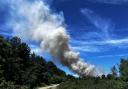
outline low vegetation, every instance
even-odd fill
[[[64,83],[61,83],[58,87],[57,89],[128,89],[128,83],[126,82],[125,81],[112,79],[112,80],[105,78],[107,79],[95,78],[83,78],[85,79],[81,78],[83,79],[77,79],[68,81]]]
[[[60,84],[57,89],[128,89],[128,60],[123,58],[122,58],[118,67],[118,68],[117,70],[116,66],[113,66],[111,69],[111,73],[107,75],[108,76],[103,75],[100,77],[89,77],[79,78],[75,78]]]
[[[66,75],[65,72],[57,68],[55,64],[54,63],[50,61],[46,62],[44,58],[35,54],[36,53],[31,53],[31,51],[29,47],[26,43],[22,42],[21,42],[20,38],[16,37],[5,39],[4,37],[0,36],[0,89],[34,89],[38,86],[43,86],[53,84],[61,84],[56,88],[59,89],[128,89],[128,60],[124,58],[122,58],[118,67],[117,66],[113,66],[111,69],[111,73],[106,76],[104,75],[101,76],[103,77],[88,77],[74,78],[74,77],[70,75]]]

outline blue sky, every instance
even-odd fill
[[[128,43],[128,39],[127,41],[128,35],[127,37],[128,31],[128,24],[127,26],[128,20],[128,10],[127,12],[128,6],[128,1],[118,0],[94,0],[96,1],[90,0],[63,0],[59,2],[55,1],[54,0],[52,6],[55,10],[56,11],[63,11],[65,19],[65,21],[68,26],[68,30],[71,35],[72,38],[71,43],[73,45],[75,50],[79,51],[81,53],[81,57],[85,58],[86,60],[87,61],[100,67],[101,67],[108,73],[110,68],[114,65],[117,65],[119,62],[121,57],[127,57],[128,55],[127,51],[128,47],[127,45]]]
[[[113,65],[117,65],[119,62],[121,57],[128,57],[128,10],[128,0],[94,0],[48,0],[50,1],[45,0],[45,1],[50,7],[53,12],[58,13],[63,13],[64,18],[68,33],[69,33],[71,37],[70,44],[72,45],[72,49],[79,52],[81,57],[87,61],[87,62],[95,65],[101,68],[106,72],[104,73],[109,73],[110,69]],[[8,5],[5,0],[1,0],[0,3],[0,34],[4,35],[6,37],[14,36],[13,35],[10,29],[12,29],[8,26],[8,22],[10,19],[10,13],[9,11],[10,9]],[[39,45],[40,44],[27,41],[28,45],[29,44],[33,51],[34,51],[38,54],[41,55],[48,60],[50,60],[53,58],[47,53],[42,53],[40,49],[39,50]],[[64,67],[57,62],[58,63],[56,63],[58,67],[64,70],[68,73],[73,73],[70,71],[65,67]]]

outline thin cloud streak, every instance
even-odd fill
[[[89,41],[87,42],[86,40],[86,42],[75,40],[72,41],[72,43],[75,43],[73,44],[78,43],[82,45],[106,45],[110,44],[111,45],[115,45],[128,44],[128,38],[123,38],[125,39],[117,39],[113,40],[99,41]]]
[[[106,58],[111,57],[109,58],[114,57],[123,57],[128,56],[128,54],[119,54],[115,55],[109,55],[99,56],[96,57],[100,58]]]
[[[105,39],[110,39],[111,38],[110,35],[109,31],[112,29],[113,29],[113,23],[108,20],[109,19],[104,19],[93,11],[87,8],[84,8],[83,10],[82,8],[80,12],[87,18],[88,18],[89,21],[98,29],[99,29],[99,33],[98,31],[99,35],[104,35],[101,37]],[[101,33],[102,33],[103,34],[101,34]]]
[[[75,45],[77,46],[71,47],[75,50],[80,51],[93,53],[94,51],[94,53],[99,52],[103,52],[110,49],[107,48],[106,50],[106,45],[109,46],[121,48],[125,48],[128,47],[127,44],[128,46],[128,38],[124,38],[126,39],[116,39],[112,40],[100,41],[87,41],[89,42],[85,41],[85,42],[78,40],[80,41],[76,40],[74,40],[70,43]]]
[[[83,8],[85,9],[81,9],[80,12],[94,25],[96,29],[95,31],[91,31],[91,32],[85,34],[85,35],[87,34],[87,38],[88,36],[90,37],[89,40],[85,40],[85,41],[73,39],[71,43],[78,46],[75,47],[76,50],[80,50],[86,52],[92,52],[90,51],[97,52],[103,52],[107,50],[108,51],[111,49],[107,48],[106,49],[106,45],[107,47],[109,46],[111,48],[115,47],[122,48],[126,48],[128,43],[128,37],[120,39],[114,38],[111,36],[116,34],[112,33],[109,33],[115,30],[114,27],[115,29],[114,22],[113,24],[110,20],[102,18],[101,16],[97,14],[93,11],[87,8]],[[94,37],[98,37],[99,39],[100,40],[92,39]],[[84,48],[79,48],[82,47]]]
[[[101,50],[95,47],[91,46],[75,46],[71,48],[74,50],[79,51],[92,53],[95,52],[101,52]],[[93,51],[92,52],[92,50],[93,50]]]

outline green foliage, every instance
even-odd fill
[[[116,66],[114,66],[111,68],[111,72],[113,77],[117,77],[117,71],[118,73]]]
[[[97,78],[88,78],[86,79],[77,79],[68,81],[60,84],[57,88],[58,89],[127,89],[128,85],[128,83],[123,81],[117,80],[112,80]]]
[[[4,39],[4,37],[0,36],[0,89],[33,89],[38,86],[43,86],[52,84],[61,83],[58,89],[128,89],[127,86],[128,88],[128,60],[126,59],[121,59],[121,61],[119,65],[119,68],[120,76],[117,76],[117,70],[115,66],[113,66],[111,70],[111,74],[106,75],[108,76],[102,75],[102,77],[92,78],[94,77],[75,78],[71,75],[66,75],[65,72],[57,68],[55,64],[52,61],[46,62],[43,57],[39,56],[34,53],[31,53],[31,51],[29,47],[26,43],[21,42],[21,39],[17,37],[14,37],[9,40]]]
[[[128,79],[128,60],[123,58],[122,57],[119,67],[120,72],[119,70],[121,78],[124,79]]]
[[[42,85],[54,83],[59,83],[65,80],[66,80],[66,76],[65,72],[64,72],[56,67],[53,62],[46,62],[43,58],[39,56],[34,53],[30,53],[31,50],[30,49],[26,43],[21,42],[21,39],[17,37],[14,37],[9,40],[4,39],[1,35],[0,38],[0,89],[32,89],[37,86]],[[21,87],[23,86],[27,86],[29,88]]]
[[[108,74],[107,76],[107,80],[108,78],[110,80],[115,78],[112,74]]]
[[[30,89],[26,86],[15,85],[13,82],[10,82],[2,81],[0,85],[0,89]]]
[[[70,80],[60,84],[57,88],[58,89],[128,89],[128,60],[126,59],[121,59],[121,61],[119,67],[120,76],[116,75],[119,74],[116,72],[118,72],[115,66],[114,65],[111,69],[111,74],[106,75],[108,76],[103,75],[100,77],[87,77],[76,79],[70,79]]]
[[[104,75],[103,74],[101,78],[104,79],[107,77]]]

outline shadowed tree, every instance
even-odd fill
[[[121,78],[126,79],[128,79],[128,60],[123,58],[122,58],[120,63],[119,66],[119,70]]]
[[[56,65],[52,62],[46,62],[43,57],[39,56],[34,53],[31,53],[30,50],[29,46],[25,43],[21,42],[20,38],[16,37],[14,37],[9,40],[7,40],[1,36],[0,37],[0,89],[28,89],[26,88],[19,88],[16,86],[21,85],[19,86],[24,86],[24,85],[29,87],[29,89],[32,89],[37,86],[43,84],[41,83],[49,84],[54,83],[58,83],[62,82],[65,78],[66,76],[65,72],[64,72],[56,67]],[[11,81],[12,83],[9,82]],[[11,88],[9,87],[12,86]]]
[[[12,46],[19,46],[21,43],[21,39],[17,37],[14,37],[10,39],[10,44],[11,42]]]
[[[116,66],[113,66],[111,69],[111,73],[113,77],[117,77],[117,71],[118,73]]]

